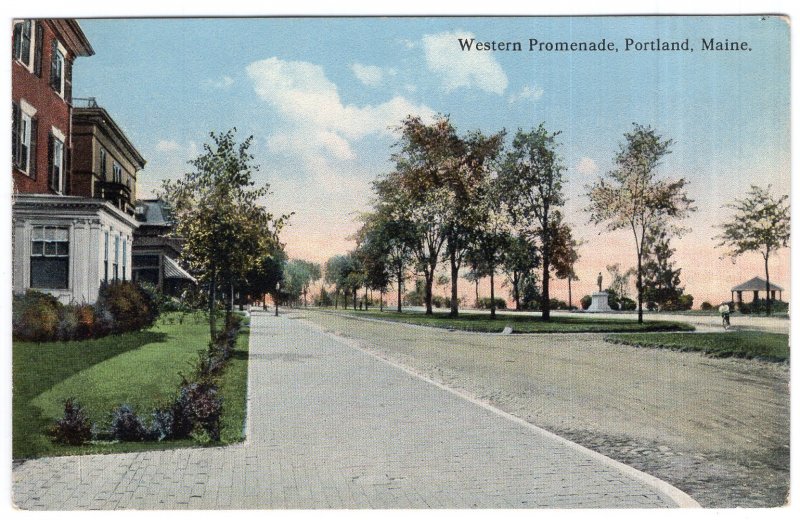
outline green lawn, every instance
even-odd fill
[[[91,421],[104,428],[109,424],[111,411],[123,403],[129,404],[149,423],[149,413],[158,406],[170,402],[176,394],[183,373],[189,375],[198,352],[207,348],[209,336],[207,323],[200,314],[188,316],[179,324],[178,314],[167,314],[149,330],[84,341],[43,343],[17,342],[13,344],[13,458],[20,458],[79,453],[101,453],[194,445],[192,440],[156,443],[99,443],[76,447],[67,447],[51,443],[45,430],[63,414],[63,400],[73,396],[87,411]],[[237,352],[226,370],[220,385],[224,401],[222,443],[241,441],[246,399],[248,331],[244,328],[237,342]]]
[[[550,321],[543,321],[540,317],[521,315],[510,313],[497,313],[497,319],[491,320],[488,314],[463,313],[457,318],[452,318],[445,312],[436,313],[429,315],[419,312],[371,311],[338,311],[348,315],[450,329],[479,332],[501,332],[509,324],[515,333],[554,333],[577,332],[633,332],[694,330],[693,326],[684,323],[664,321],[646,321],[641,325],[630,319],[606,319],[572,316],[552,315]]]
[[[657,333],[643,334],[616,334],[606,337],[607,341],[637,346],[675,349],[686,351],[699,351],[717,357],[730,357],[755,358],[773,361],[789,361],[789,338],[787,334],[761,332],[753,331],[736,331],[734,332],[695,333],[681,333],[661,334]]]

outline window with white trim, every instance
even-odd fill
[[[32,20],[22,20],[14,24],[14,33],[13,46],[14,58],[26,66],[29,66],[31,62],[31,52],[33,48],[32,42],[33,38],[33,24]]]
[[[50,177],[50,188],[57,193],[64,193],[65,181],[64,162],[64,143],[57,137],[53,133],[50,136],[50,169],[49,173]]]
[[[110,232],[106,231],[104,237],[105,235],[104,248],[104,281],[108,283],[109,277],[109,233]]]
[[[67,289],[69,285],[69,229],[65,227],[45,226],[33,226],[31,240],[30,275],[30,288],[61,289]]]
[[[63,97],[64,96],[65,64],[65,57],[63,49],[59,44],[57,40],[54,39],[52,43],[51,62],[51,67],[50,82],[51,86],[56,93]]]
[[[115,235],[114,249],[113,270],[113,280],[119,280],[119,263],[120,241],[120,235]]]
[[[27,104],[24,101],[19,104],[12,102],[12,160],[15,168],[20,171],[34,178],[36,173],[36,146],[38,130],[38,121],[36,117],[30,113],[30,107],[26,108]]]
[[[107,151],[101,147],[99,151],[99,162],[100,160],[99,170],[101,177],[105,182],[106,178],[107,170]]]
[[[122,280],[124,281],[126,280],[127,264],[127,240],[123,238],[122,246],[123,244],[122,255]]]
[[[121,183],[122,181],[122,168],[120,164],[115,161],[114,161],[112,166],[113,182],[117,183]]]

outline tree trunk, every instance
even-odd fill
[[[425,315],[433,315],[432,294],[433,278],[434,274],[432,269],[430,275],[427,273],[425,273],[425,302],[426,308]]]
[[[768,253],[764,255],[765,263],[766,285],[766,290],[767,294],[766,295],[767,299],[766,310],[766,314],[769,316],[771,313],[772,302],[771,297],[771,291],[770,278],[768,264],[769,251],[766,252]]]
[[[339,290],[338,287],[335,291],[335,310],[338,310]]]
[[[397,286],[397,309],[398,313],[402,313],[402,267],[398,267]]]
[[[458,294],[457,287],[459,267],[456,261],[456,254],[454,250],[450,252],[451,275],[451,287],[450,310],[450,316],[457,319],[459,310],[458,301]]]
[[[209,291],[210,292],[209,301],[209,317],[210,333],[213,340],[216,336],[216,271],[212,266],[212,272]]]
[[[380,312],[383,312],[383,302],[384,292],[382,289],[380,292]]]
[[[568,306],[569,310],[572,310],[572,303],[571,282],[571,275],[568,275]]]
[[[549,269],[550,265],[549,250],[546,254],[543,250],[542,261],[543,266],[542,287],[542,303],[541,316],[543,321],[550,321],[550,307],[549,286],[550,276]]]
[[[357,310],[357,290],[355,287],[353,290],[353,310]]]
[[[638,323],[643,323],[643,284],[642,277],[642,256],[641,251],[637,256],[637,288],[638,310]]]
[[[495,296],[494,287],[494,268],[490,268],[490,319],[496,319]]]
[[[368,311],[369,309],[369,289],[367,288],[365,288],[364,303],[364,310]]]
[[[476,277],[475,284],[475,308],[478,308],[479,306],[479,296],[478,289],[479,281]]]
[[[513,295],[515,302],[515,307],[516,311],[521,311],[520,296],[520,292],[519,287],[521,280],[520,281],[521,275],[515,274],[512,280],[512,285]]]
[[[303,291],[303,303],[304,307],[307,307],[307,288],[304,288]]]

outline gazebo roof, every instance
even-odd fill
[[[749,280],[732,288],[731,291],[766,291],[766,280],[758,276],[757,276]],[[783,291],[783,287],[770,280],[770,290]]]

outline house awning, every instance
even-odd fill
[[[757,276],[747,281],[732,288],[731,291],[737,292],[740,291],[766,291],[766,280]],[[771,281],[770,282],[770,291],[784,291],[783,287]]]
[[[167,256],[163,256],[164,264],[164,279],[186,279],[196,284],[197,280],[177,264],[174,260]]]

